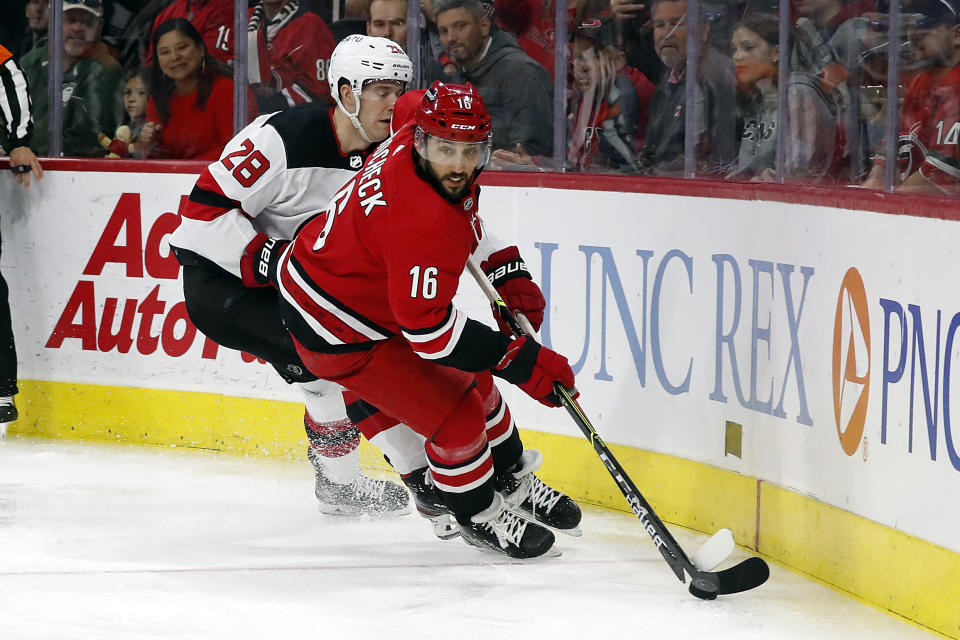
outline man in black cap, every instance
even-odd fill
[[[914,0],[904,7],[910,44],[916,55],[928,66],[913,78],[908,88],[901,111],[900,134],[898,144],[901,182],[898,191],[944,195],[960,195],[960,20],[955,0]],[[864,187],[883,188],[883,158],[878,157]]]

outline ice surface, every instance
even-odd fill
[[[595,509],[585,511],[583,538],[558,537],[562,557],[520,562],[474,550],[458,539],[445,542],[433,538],[428,523],[415,515],[382,519],[355,519],[321,515],[315,508],[308,462],[280,462],[170,449],[45,442],[10,437],[0,445],[0,640],[321,638],[351,640],[362,638],[524,639],[591,638],[687,639],[708,637],[712,640],[831,639],[908,640],[935,636],[775,565],[769,583],[752,592],[706,602],[694,599],[674,577],[632,515]],[[706,538],[674,527],[677,540],[691,551]],[[746,557],[739,548],[731,560]]]

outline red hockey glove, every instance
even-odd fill
[[[520,387],[524,392],[543,404],[553,407],[561,406],[560,399],[554,391],[554,383],[558,382],[568,389],[573,389],[575,381],[573,373],[565,357],[549,349],[526,337],[520,337],[510,343],[504,356],[491,373]],[[572,397],[575,399],[579,394],[575,392]]]
[[[491,283],[511,311],[523,313],[531,323],[535,330],[539,331],[544,318],[545,300],[540,288],[533,280],[516,246],[511,246],[494,253],[481,263],[481,267]],[[511,331],[494,307],[494,315],[501,331],[509,335]]]
[[[290,243],[288,241],[271,238],[262,233],[258,233],[247,245],[241,258],[240,265],[241,278],[244,286],[249,288],[269,286],[276,286],[279,260],[284,248]]]

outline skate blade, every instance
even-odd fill
[[[5,440],[7,434],[8,426],[14,422],[8,422],[6,423],[0,423],[0,441]]]
[[[501,551],[492,548],[485,545],[479,545],[472,542],[464,537],[464,541],[470,547],[483,553],[492,556],[508,560],[511,563],[527,563],[536,562],[543,559],[550,559],[557,558],[562,556],[562,551],[554,546],[553,546],[541,555],[528,558],[517,558],[507,555]]]
[[[562,529],[539,520],[529,511],[508,505],[508,509],[514,514],[528,521],[536,524],[553,532],[573,537],[581,537],[584,533],[579,525],[568,529]]]
[[[395,510],[372,510],[346,505],[319,503],[317,506],[318,511],[326,515],[349,517],[354,517],[367,516],[373,518],[382,518],[403,516],[412,513],[412,507],[409,505],[403,509]]]
[[[433,533],[439,540],[451,540],[460,536],[460,532],[455,520],[450,514],[441,514],[430,516],[421,511],[418,513],[431,523]]]

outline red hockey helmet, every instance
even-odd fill
[[[426,92],[415,112],[415,119],[418,126],[426,133],[449,140],[468,142],[487,142],[491,135],[492,128],[490,115],[477,90],[469,83],[464,85],[446,84],[436,80]]]
[[[492,133],[491,118],[479,94],[471,84],[462,85],[446,84],[436,80],[424,95],[414,113],[415,124],[414,147],[419,155],[429,162],[435,161],[447,165],[454,157],[474,166],[469,182],[472,183],[490,160],[492,144]],[[445,143],[438,150],[440,155],[433,159],[431,138]]]

